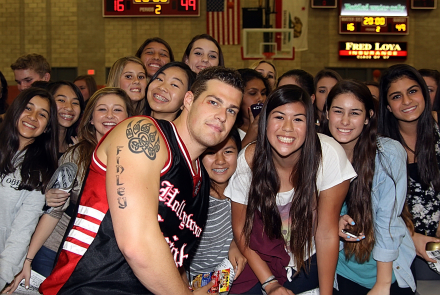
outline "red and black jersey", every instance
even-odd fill
[[[43,294],[124,294],[146,294],[150,293],[140,282],[134,274],[118,247],[114,232],[105,189],[106,166],[96,156],[96,150],[93,156],[88,176],[82,193],[77,216],[71,229],[65,241],[57,263],[52,273],[41,285],[40,290]],[[206,222],[210,186],[207,172],[197,159],[197,172],[193,170],[189,154],[173,123],[151,119],[165,140],[165,145],[168,151],[168,159],[161,172],[160,183],[158,217],[159,224],[165,239],[170,247],[176,266],[181,266],[186,263],[198,242]],[[147,125],[146,117],[134,117],[133,133],[127,132],[131,144],[139,143],[148,133],[144,134]]]

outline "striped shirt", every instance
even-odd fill
[[[197,274],[210,272],[226,258],[228,258],[228,252],[233,236],[231,222],[231,204],[229,199],[219,199],[209,196],[209,202],[208,217],[205,229],[204,229],[200,243],[192,260],[190,266],[190,277],[197,275]]]

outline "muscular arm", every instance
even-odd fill
[[[136,145],[130,145],[126,135],[136,128],[130,129],[140,120],[136,117],[117,126],[106,141],[109,143],[98,148],[98,155],[99,159],[106,158],[107,167],[106,178],[106,186],[108,201],[117,242],[120,249],[134,273],[143,285],[155,294],[190,294],[181,277],[175,264],[169,248],[160,229],[158,221],[158,198],[160,183],[160,172],[167,158],[167,151],[163,140],[156,128],[149,120],[143,120],[140,127],[145,129],[148,125],[149,131],[144,139],[153,138],[152,145],[159,139],[159,144],[154,150],[139,152]]]
[[[348,190],[350,182],[347,180],[326,190],[320,192],[318,203],[318,225],[315,239],[318,270],[320,293],[322,295],[333,294],[333,282],[338,258],[339,244],[338,225],[339,217],[339,213]]]

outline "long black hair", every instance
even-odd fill
[[[389,106],[387,97],[388,91],[392,83],[402,78],[407,78],[414,81],[419,85],[423,95],[425,103],[425,107],[417,122],[417,139],[414,152],[414,156],[417,163],[418,172],[420,176],[420,182],[424,190],[432,184],[436,191],[440,191],[440,173],[437,163],[437,159],[435,151],[436,133],[434,126],[434,120],[431,113],[431,103],[428,89],[423,78],[415,68],[405,64],[397,64],[388,68],[382,76],[380,82],[379,120],[378,130],[380,134],[387,136],[398,141],[409,150],[411,150],[401,135],[399,128],[398,121],[394,115],[386,108]]]
[[[13,102],[6,113],[3,123],[0,126],[0,178],[2,182],[8,174],[14,173],[19,167],[21,176],[21,182],[17,189],[20,190],[38,190],[44,192],[46,186],[57,167],[58,137],[57,106],[55,102],[50,94],[46,90],[32,87],[21,92]],[[19,132],[17,126],[20,117],[31,99],[36,96],[41,97],[49,101],[50,106],[48,122],[45,131],[31,143],[25,147],[25,154],[20,168],[14,160],[19,148]]]
[[[356,222],[354,231],[357,233],[363,233],[366,238],[359,242],[355,243],[344,243],[344,249],[347,259],[353,255],[359,263],[364,263],[369,259],[375,243],[373,213],[371,193],[375,168],[375,162],[377,147],[377,116],[375,110],[374,100],[367,86],[361,82],[353,80],[343,80],[335,85],[329,93],[323,111],[322,121],[320,127],[322,133],[333,137],[329,129],[329,122],[327,118],[333,101],[338,96],[342,94],[351,94],[364,105],[368,122],[363,129],[354,147],[352,163],[354,169],[359,176],[351,182],[347,196],[345,200],[348,208],[348,215],[352,217]]]
[[[170,62],[161,67],[152,77],[148,84],[146,88],[146,97],[147,97],[150,84],[157,79],[158,75],[159,75],[164,72],[167,68],[177,67],[183,70],[186,74],[188,81],[188,86],[186,90],[186,92],[190,90],[196,78],[196,75],[191,69],[188,65],[182,62]],[[150,116],[152,110],[150,106],[149,107],[148,99],[146,99],[146,103],[145,108],[143,112],[144,115],[146,115]],[[181,112],[181,110],[176,114],[176,118],[180,116]]]
[[[317,223],[316,215],[318,194],[316,183],[316,176],[322,157],[320,141],[315,131],[313,107],[310,97],[303,89],[295,85],[284,85],[274,90],[267,99],[260,114],[259,129],[252,165],[252,180],[249,192],[249,199],[243,231],[246,243],[249,244],[255,210],[260,210],[264,227],[265,234],[270,238],[284,238],[281,231],[282,223],[276,202],[276,198],[280,188],[280,181],[273,158],[273,150],[267,136],[267,124],[270,113],[276,108],[283,105],[293,103],[301,103],[305,108],[307,129],[304,143],[301,149],[298,161],[292,168],[290,180],[294,187],[295,192],[292,197],[292,202],[289,214],[290,220],[290,242],[289,247],[299,271],[305,264],[304,259],[306,253],[310,254],[312,249],[312,240]]]
[[[71,137],[77,135],[77,129],[79,125],[82,116],[85,108],[85,104],[84,99],[80,90],[76,85],[71,82],[67,81],[59,81],[51,83],[48,86],[48,90],[51,95],[54,96],[58,89],[62,86],[66,86],[70,87],[77,97],[80,104],[80,114],[78,119],[73,125],[68,128],[67,128],[65,140],[68,144],[73,144]]]

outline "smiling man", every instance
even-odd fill
[[[11,68],[14,72],[15,80],[17,83],[18,89],[20,92],[30,87],[33,82],[38,81],[49,81],[51,69],[49,64],[45,58],[41,55],[37,54],[28,54],[20,57],[11,65]]]
[[[209,199],[209,176],[198,159],[207,147],[214,146],[225,139],[234,124],[242,98],[243,86],[240,75],[236,71],[218,67],[213,67],[200,73],[192,88],[185,95],[183,113],[172,123],[143,116],[132,117],[122,122],[106,135],[94,153],[88,177],[85,182],[77,217],[64,244],[57,264],[53,272],[42,285],[40,289],[44,294],[91,294],[105,291],[107,295],[112,294],[192,294],[181,278],[178,269],[187,263],[204,229]],[[208,292],[206,288],[194,293]]]

